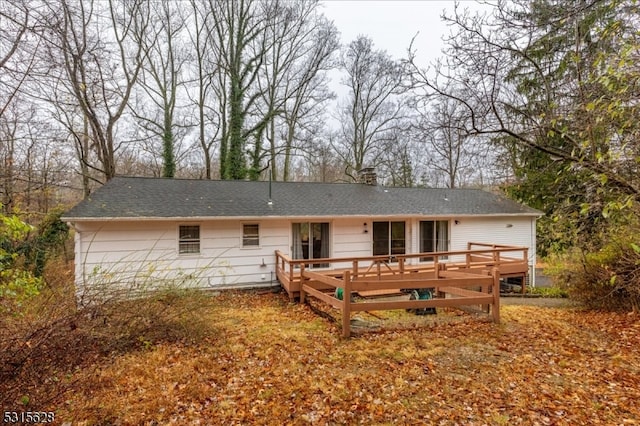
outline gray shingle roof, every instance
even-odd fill
[[[269,203],[270,182],[192,180],[149,178],[116,177],[71,209],[62,218],[66,220],[117,218],[151,218],[260,217],[324,217],[347,216],[436,216],[507,215],[540,216],[541,212],[519,204],[502,196],[481,190],[465,189],[395,188],[360,184],[280,182],[271,183],[272,204]]]

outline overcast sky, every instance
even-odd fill
[[[440,51],[443,47],[442,36],[449,33],[449,28],[440,20],[443,10],[453,11],[454,7],[454,1],[436,0],[409,1],[369,0],[352,1],[342,0],[325,0],[323,8],[324,14],[333,21],[341,34],[341,43],[347,44],[361,34],[367,35],[372,38],[376,48],[385,50],[395,58],[406,57],[406,53],[412,38],[418,33],[414,46],[417,50],[417,59],[424,67],[441,55]],[[462,7],[478,8],[475,2],[464,1]]]
[[[413,1],[395,0],[324,0],[322,10],[329,20],[333,20],[341,36],[341,44],[347,44],[361,35],[366,35],[372,38],[375,48],[385,50],[395,59],[406,58],[408,48],[413,37],[416,36],[413,48],[416,52],[416,62],[423,68],[427,68],[442,55],[441,51],[444,46],[442,36],[450,34],[450,29],[441,19],[444,9],[450,15],[455,5],[454,0],[417,0]],[[340,82],[342,76],[341,72],[334,70],[329,73],[331,80],[330,88],[339,96],[335,102],[340,102],[347,92],[345,87]],[[472,0],[461,1],[461,7],[478,11],[482,6]],[[340,121],[333,112],[329,122],[331,126],[338,128]],[[335,110],[333,105],[329,110]]]

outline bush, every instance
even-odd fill
[[[28,299],[39,294],[43,286],[43,282],[42,278],[33,276],[30,272],[15,269],[0,270],[0,313],[7,312],[15,313],[18,308]]]
[[[590,308],[612,310],[632,310],[636,312],[640,309],[640,229],[636,226],[629,226],[622,228],[618,228],[608,234],[606,241],[599,250],[589,251],[585,249],[581,250],[573,250],[551,261],[552,265],[546,272],[553,276],[556,283],[568,290],[571,297],[581,302]]]
[[[21,251],[25,258],[25,265],[35,276],[40,277],[43,273],[46,263],[50,257],[58,256],[65,248],[65,244],[69,236],[69,228],[67,224],[61,221],[62,210],[56,209],[47,214],[44,218],[38,225],[37,232],[22,244]],[[65,252],[65,258],[67,257]]]
[[[23,252],[24,245],[34,228],[13,215],[9,216],[0,214],[0,312],[15,312],[24,301],[39,294],[43,284],[43,280],[24,267],[26,260]]]
[[[119,300],[113,299],[81,309],[77,309],[72,263],[57,257],[48,261],[43,273],[43,278],[46,284],[39,293],[23,300],[18,314],[0,311],[0,406],[14,410],[24,409],[23,397],[29,401],[29,411],[47,411],[58,406],[68,388],[73,386],[73,374],[77,368],[89,368],[101,358],[130,351],[151,350],[157,345],[169,342],[187,345],[211,335],[215,331],[205,310],[210,306],[211,295],[201,291],[170,288],[147,293],[134,300]]]

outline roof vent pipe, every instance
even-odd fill
[[[367,167],[362,169],[358,171],[358,176],[359,182],[367,185],[376,186],[377,184],[377,174],[375,168],[371,167]]]

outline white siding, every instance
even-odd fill
[[[531,247],[535,246],[535,224],[535,218],[523,217],[516,217],[498,218],[494,217],[478,218],[472,218],[468,217],[458,219],[458,224],[452,222],[450,226],[451,232],[451,250],[465,250],[467,247],[467,242],[483,242]]]
[[[292,246],[291,223],[305,221],[290,219],[265,219],[258,221],[227,220],[223,221],[121,221],[76,223],[76,280],[80,294],[87,288],[99,289],[103,286],[127,287],[153,285],[174,280],[197,287],[211,287],[239,284],[275,284],[275,249],[290,255]],[[465,250],[469,241],[529,246],[531,264],[535,266],[535,219],[526,217],[505,218],[461,218],[457,224],[450,218],[450,250]],[[372,252],[372,219],[360,218],[313,219],[313,222],[330,222],[330,257],[370,256]],[[178,254],[178,230],[180,225],[200,225],[200,254]],[[419,220],[431,220],[431,217],[406,219],[407,254],[419,252]],[[259,247],[242,248],[242,227],[243,223],[259,223]],[[332,267],[347,267],[351,264],[333,264]]]
[[[275,283],[274,250],[288,248],[290,222],[282,220],[252,222],[259,223],[260,243],[258,247],[242,248],[242,221],[192,222],[121,222],[85,223],[76,225],[76,278],[79,293],[83,292],[86,285],[94,288],[107,286],[117,288],[156,286],[162,283],[177,282],[195,287],[211,287],[247,283]],[[178,227],[185,224],[200,225],[200,254],[178,254]]]
[[[490,217],[482,218],[466,218],[457,219],[459,224],[451,223],[451,250],[463,250],[467,248],[467,242],[471,241],[476,242],[488,242],[492,243],[525,246],[531,246],[531,226],[535,226],[531,218],[523,217],[499,218]]]
[[[333,228],[332,232],[333,240],[333,257],[347,257],[370,256],[372,252],[371,222],[363,219],[337,219],[332,222]],[[366,229],[367,231],[365,234],[365,223],[367,223]]]
[[[536,257],[536,217],[480,217],[476,218],[467,217],[458,219],[457,225],[453,219],[450,225],[450,234],[451,238],[450,242],[451,250],[467,250],[467,242],[478,242],[511,245],[529,247],[528,251],[530,270],[535,269]],[[530,274],[531,281],[535,278],[534,274]]]

